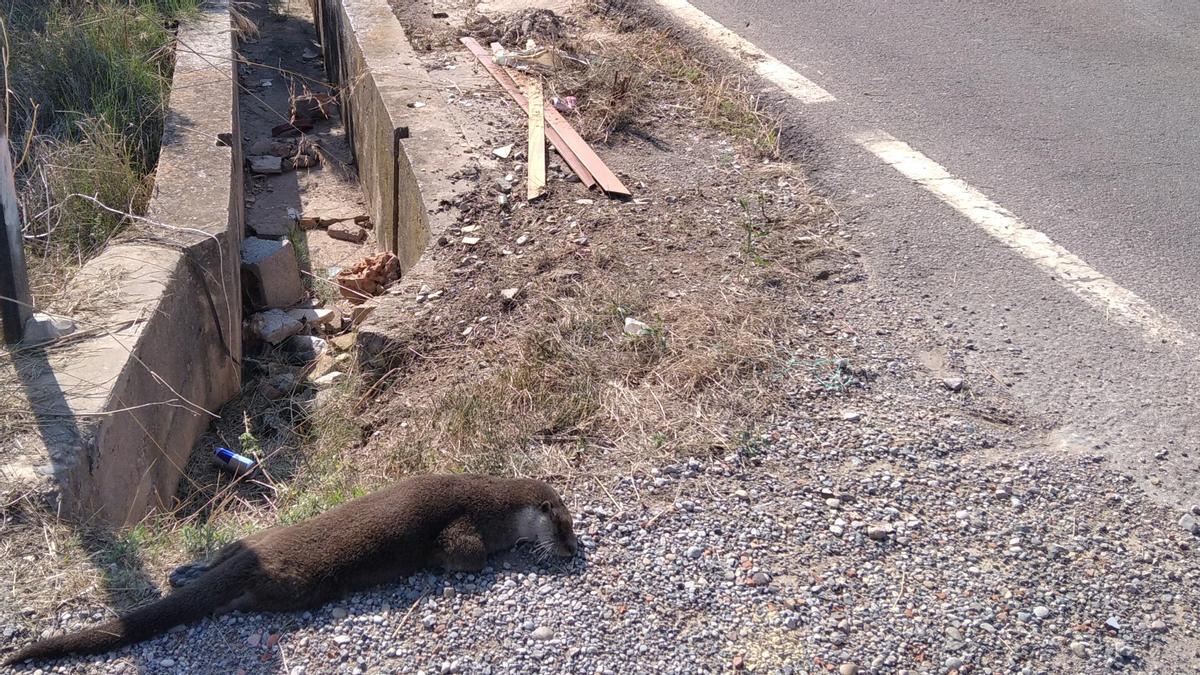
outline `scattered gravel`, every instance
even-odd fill
[[[1107,470],[1098,457],[1052,457],[1014,450],[1009,437],[959,415],[931,416],[923,406],[906,407],[888,397],[854,394],[870,422],[828,422],[844,396],[809,397],[800,392],[793,415],[780,419],[765,433],[726,457],[688,459],[594,492],[582,487],[569,493],[584,554],[572,562],[540,565],[522,550],[498,558],[482,574],[423,575],[302,615],[233,615],[196,624],[106,657],[61,662],[65,672],[214,672],[284,672],[361,673],[695,672],[735,667],[756,672],[1094,672],[1125,669],[1192,673],[1198,663],[1199,539],[1177,527],[1178,515],[1143,498],[1130,479]],[[92,615],[65,612],[57,622],[62,629],[92,622]]]

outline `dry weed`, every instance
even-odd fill
[[[558,299],[558,317],[522,336],[508,361],[483,377],[460,377],[436,395],[407,401],[396,413],[403,421],[382,444],[391,462],[389,474],[426,470],[480,471],[523,474],[570,473],[581,467],[629,467],[681,453],[703,453],[735,443],[741,420],[770,406],[777,398],[767,383],[769,374],[783,362],[776,348],[788,321],[752,299],[702,300],[657,305],[643,290],[606,280],[597,282],[577,297]],[[635,317],[652,327],[643,335],[627,335],[622,328],[626,317]]]

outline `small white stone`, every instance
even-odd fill
[[[68,319],[53,317],[46,314],[34,312],[24,324],[22,342],[26,345],[34,345],[52,341],[60,337],[73,333],[76,329],[76,324]]]
[[[649,334],[653,331],[649,325],[632,317],[626,317],[624,324],[624,332],[629,335],[640,336]]]
[[[328,387],[333,385],[344,379],[345,374],[339,371],[332,371],[313,380],[314,385],[320,388]]]

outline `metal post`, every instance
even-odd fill
[[[3,235],[0,239],[0,317],[3,323],[4,338],[7,343],[14,344],[21,341],[26,321],[30,318],[32,311],[24,253],[22,229],[20,223],[14,172],[7,135],[0,131],[0,214],[3,218]]]

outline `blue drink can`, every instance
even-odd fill
[[[251,459],[222,447],[217,447],[214,451],[213,456],[215,463],[222,468],[233,472],[238,475],[243,475],[251,472],[255,467],[255,462]]]

